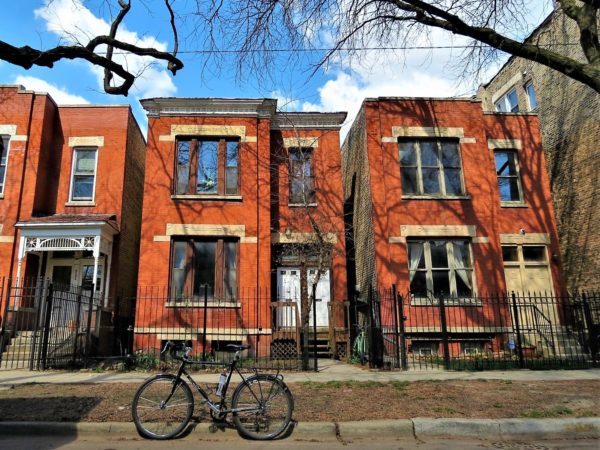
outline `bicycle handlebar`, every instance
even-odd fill
[[[168,352],[170,356],[174,359],[181,360],[188,360],[190,355],[192,351],[192,346],[191,341],[182,342],[178,343],[173,343],[172,341],[168,340],[160,354],[163,355]],[[183,351],[183,355],[179,354]]]

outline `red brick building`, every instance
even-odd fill
[[[543,292],[555,295],[564,291],[556,226],[537,115],[525,113],[490,113],[482,111],[481,101],[466,99],[387,98],[365,99],[343,147],[344,184],[346,208],[351,214],[349,225],[352,231],[352,260],[349,266],[355,265],[356,270],[349,269],[359,292],[364,297],[369,287],[386,288],[395,285],[400,293],[410,293],[411,306],[443,295],[456,300],[475,298],[497,292]],[[508,312],[483,311],[480,317],[469,317],[475,308],[463,311],[462,327],[477,327],[478,319]],[[421,326],[427,327],[427,317],[421,317]],[[412,326],[410,315],[406,327]]]
[[[129,106],[80,105],[58,106],[48,94],[29,91],[19,86],[1,86],[0,135],[2,139],[2,154],[0,169],[0,277],[11,278],[13,287],[22,285],[26,280],[39,277],[51,279],[55,285],[69,285],[84,286],[86,292],[94,292],[104,314],[99,322],[107,324],[114,308],[113,300],[116,292],[134,294],[137,274],[145,151],[145,141]],[[11,304],[3,303],[0,312],[3,318],[3,331],[9,326]]]
[[[165,339],[191,339],[208,352],[227,342],[250,342],[256,354],[267,355],[273,348],[300,345],[296,330],[300,317],[289,313],[300,308],[299,291],[301,271],[307,277],[319,275],[318,294],[322,302],[317,308],[318,324],[328,331],[331,325],[328,305],[346,300],[346,292],[339,129],[346,113],[276,113],[276,101],[269,99],[234,99],[158,98],[141,101],[149,116],[149,127],[139,279],[139,293],[136,307],[135,348],[158,348]],[[325,256],[314,248],[329,248]]]

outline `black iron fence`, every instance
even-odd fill
[[[431,369],[482,370],[520,368],[586,368],[600,366],[600,293],[583,293],[560,296],[535,294],[527,295],[503,294],[465,298],[438,297],[420,298],[400,294],[394,289],[371,291],[365,301],[357,303],[357,325],[355,331],[353,356],[359,358],[362,349],[366,349],[365,356],[371,366],[407,369]]]
[[[167,341],[191,341],[194,357],[208,361],[227,362],[234,355],[226,349],[229,344],[249,344],[251,348],[243,353],[241,362],[243,366],[272,369],[317,370],[317,356],[344,357],[348,352],[348,303],[330,302],[328,325],[319,327],[311,315],[307,325],[303,327],[299,302],[292,300],[272,301],[271,291],[264,289],[241,289],[236,299],[221,300],[209,297],[206,288],[200,296],[173,297],[167,288],[148,288],[140,289],[135,299],[119,299],[120,304],[135,304],[135,313],[126,328],[129,353],[137,366],[154,367],[162,364],[160,352]]]
[[[60,285],[53,284],[48,280],[36,278],[29,278],[20,280],[0,279],[1,326],[0,331],[0,369],[42,369],[83,365],[88,356],[93,352],[94,337],[98,336],[98,322],[101,299],[99,295],[93,295],[91,289],[80,286]]]

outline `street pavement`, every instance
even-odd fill
[[[307,440],[331,439],[336,442],[351,442],[358,439],[406,439],[414,441],[423,441],[442,438],[459,439],[487,439],[502,441],[513,439],[578,439],[597,443],[600,448],[600,428],[600,418],[526,419],[448,419],[413,418],[404,420],[383,420],[360,422],[331,422],[310,423],[304,422],[296,424],[290,435],[293,439]],[[523,370],[476,372],[428,371],[377,371],[328,360],[320,360],[318,372],[305,372],[285,373],[285,382],[325,382],[335,380],[378,381],[460,380],[495,379],[517,381],[597,380],[600,394],[600,369],[540,371]],[[92,436],[101,435],[124,439],[138,436],[132,423],[78,423],[0,422],[0,449],[11,437],[42,436]],[[0,389],[9,389],[15,385],[27,383],[140,383],[153,374],[142,372],[119,372],[53,371],[37,372],[17,370],[0,370]],[[191,435],[209,436],[211,440],[229,439],[238,434],[232,429],[215,431],[209,429],[209,424],[197,424]],[[219,375],[200,372],[193,377],[199,381],[214,381]]]

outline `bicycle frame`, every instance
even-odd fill
[[[222,393],[219,402],[214,402],[210,399],[209,394],[192,377],[185,368],[186,364],[223,366],[221,363],[202,361],[194,361],[183,359],[176,376],[176,381],[169,396],[164,402],[167,403],[175,391],[178,381],[181,380],[183,375],[196,389],[210,409],[216,414],[221,415],[238,412],[251,411],[256,409],[255,407],[249,408],[243,408],[229,409],[225,408],[225,401],[227,392],[233,373],[236,372],[241,378],[243,383],[247,383],[246,379],[236,365],[240,356],[240,351],[236,351],[233,360],[228,366],[226,379],[222,389]],[[258,399],[253,392],[252,393],[258,401]]]

